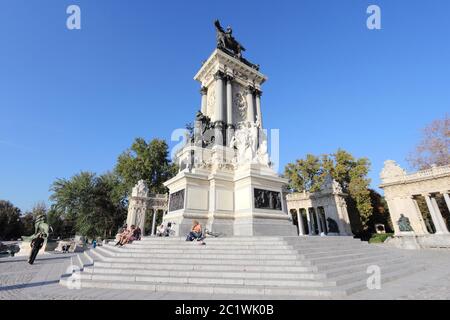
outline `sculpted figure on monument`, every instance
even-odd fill
[[[219,20],[215,20],[214,24],[216,28],[217,40],[217,47],[223,50],[224,49],[232,52],[236,57],[241,58],[242,56],[242,52],[246,50],[245,49],[238,41],[236,41],[232,34],[232,29],[229,25],[225,31],[220,24]]]
[[[412,227],[411,227],[409,218],[405,217],[402,213],[397,223],[400,231],[403,232],[408,232],[413,231]]]
[[[328,231],[331,233],[339,233],[339,228],[335,220],[333,219],[328,217],[326,220],[327,220],[328,226]]]
[[[51,230],[53,230],[51,226],[49,226],[46,222],[46,216],[44,215],[39,215],[36,219],[34,224],[35,230],[34,234],[30,236],[22,236],[22,240],[26,241],[30,241],[34,239],[40,234],[42,234],[44,238],[48,238],[50,232],[54,232]]]
[[[144,180],[139,180],[139,181],[135,186],[132,191],[132,196],[135,197],[147,197],[148,195],[148,188]]]

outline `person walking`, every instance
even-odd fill
[[[43,234],[41,233],[40,232],[36,238],[32,240],[31,244],[32,250],[29,258],[28,263],[32,265],[34,262],[39,251],[42,247],[44,243],[45,240]]]

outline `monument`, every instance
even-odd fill
[[[352,236],[352,231],[351,224],[347,208],[346,200],[347,194],[343,192],[341,185],[330,176],[327,176],[319,191],[315,192],[294,192],[286,195],[288,211],[297,216],[298,226],[298,234],[301,236],[325,235],[344,236]]]
[[[386,242],[398,247],[411,249],[426,248],[450,248],[450,165],[442,166],[432,166],[431,168],[412,173],[408,173],[393,160],[386,160],[380,176],[382,182],[380,186],[384,191],[385,197],[395,232],[394,237]]]
[[[195,117],[195,124],[187,143],[176,155],[180,168],[179,174],[164,183],[169,189],[169,212],[164,217],[164,222],[175,222],[175,230],[180,236],[189,232],[193,218],[200,221],[209,230],[231,236],[274,235],[295,235],[296,231],[287,212],[282,188],[288,183],[275,172],[269,159],[267,139],[263,129],[261,101],[261,86],[268,78],[259,71],[259,66],[248,61],[241,55],[245,48],[233,37],[231,26],[224,30],[216,19],[217,47],[193,78],[201,84],[201,106]]]
[[[49,236],[52,231],[52,227],[47,224],[45,214],[37,216],[34,224],[35,230],[33,235],[29,236],[22,236],[22,241],[20,247],[19,254],[20,256],[29,255],[31,251],[31,244],[32,240],[36,238],[39,234],[43,235],[45,240],[43,245],[38,254],[42,254],[46,251],[51,251],[56,247],[56,243],[53,241],[50,247],[48,241]]]
[[[144,180],[141,180],[133,187],[131,195],[129,198],[129,202],[127,218],[127,223],[128,227],[134,225],[140,228],[143,233],[145,233],[145,231],[147,212],[152,211],[153,216],[150,233],[151,235],[155,235],[156,225],[156,217],[159,211],[164,215],[167,211],[167,201],[168,203],[167,195],[163,194],[154,194],[150,193],[147,185]]]

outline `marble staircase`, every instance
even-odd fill
[[[251,237],[207,238],[205,246],[197,242],[187,242],[179,238],[161,238],[148,237],[123,247],[115,247],[111,244],[100,246],[78,255],[72,262],[82,270],[76,274],[81,280],[81,287],[87,287],[175,292],[190,292],[212,294],[260,295],[268,299],[271,295],[291,297],[317,297],[338,298],[363,290],[367,290],[368,267],[374,265],[380,266],[382,284],[421,270],[421,266],[408,264],[408,260],[401,250],[370,245],[350,237]],[[71,280],[71,274],[66,274],[61,278],[60,283],[66,286]]]

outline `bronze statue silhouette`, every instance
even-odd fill
[[[232,52],[237,58],[242,58],[242,52],[246,50],[232,35],[232,29],[229,25],[226,30],[223,29],[218,19],[216,19],[214,23],[216,28],[217,38],[217,47],[223,50],[227,50]]]

